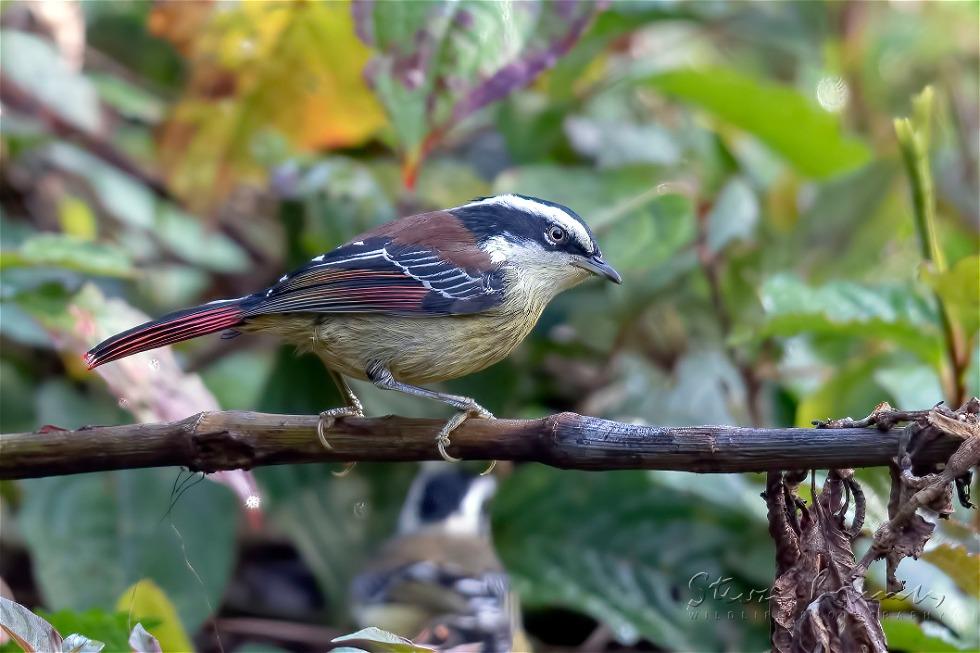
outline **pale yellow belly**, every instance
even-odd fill
[[[320,315],[315,329],[313,315],[262,317],[251,322],[244,330],[272,332],[303,350],[315,352],[329,368],[353,378],[366,379],[365,371],[371,363],[377,361],[386,366],[398,380],[413,384],[425,384],[461,377],[481,370],[503,359],[515,349],[535,325],[541,311],[521,312],[490,315],[417,318],[370,315]]]

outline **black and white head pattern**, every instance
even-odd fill
[[[591,230],[578,214],[566,206],[537,198],[515,194],[506,194],[481,198],[450,210],[475,234],[481,247],[497,262],[501,262],[518,249],[531,247],[546,252],[552,251],[587,257],[596,256],[599,252],[595,238]]]

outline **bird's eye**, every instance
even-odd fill
[[[549,238],[552,242],[557,243],[563,241],[566,235],[564,230],[560,227],[554,226],[550,228],[548,234]]]

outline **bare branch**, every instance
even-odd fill
[[[438,459],[434,438],[442,421],[394,417],[340,420],[328,436],[334,450],[324,450],[316,436],[317,417],[230,411],[204,413],[171,423],[89,427],[71,431],[48,427],[38,432],[0,435],[0,479],[27,478],[139,467],[180,466],[203,472],[293,463],[367,461],[413,461]],[[868,428],[816,429],[792,428],[759,429],[722,426],[672,427],[637,426],[563,412],[540,420],[469,420],[453,435],[452,454],[470,460],[536,461],[558,467],[594,470],[631,469],[663,469],[699,472],[759,472],[786,469],[849,468],[887,465],[899,450],[901,433]],[[915,452],[916,464],[946,462],[962,441],[954,435],[942,434]]]

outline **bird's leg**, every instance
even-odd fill
[[[362,404],[347,383],[343,376],[332,370],[328,370],[331,377],[345,399],[345,406],[327,410],[320,413],[317,429],[317,433],[321,443],[328,450],[333,448],[326,438],[326,433],[334,424],[337,418],[344,417],[363,417],[364,413]]]
[[[446,449],[451,443],[449,437],[451,433],[470,417],[477,417],[487,419],[493,419],[493,415],[471,398],[439,392],[401,382],[395,379],[390,371],[383,365],[379,363],[372,363],[367,370],[367,376],[376,386],[385,389],[398,391],[439,401],[457,409],[458,413],[451,418],[440,430],[436,437],[437,447],[442,458],[451,463],[460,461],[447,453]]]

